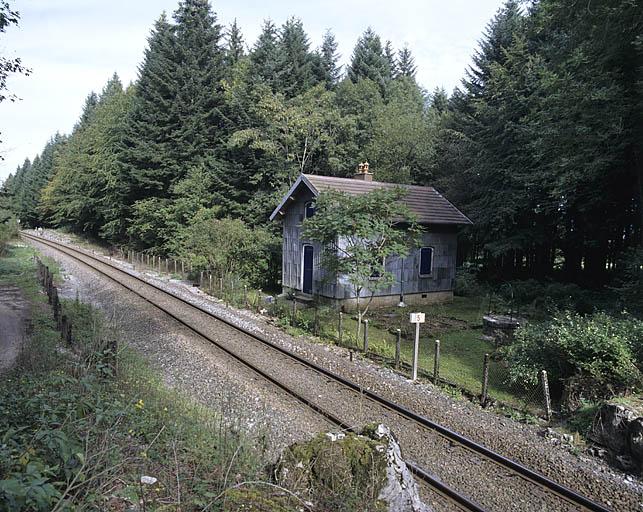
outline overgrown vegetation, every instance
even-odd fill
[[[513,380],[534,383],[538,381],[538,372],[543,369],[547,370],[549,376],[562,393],[561,385],[568,387],[581,386],[586,398],[608,398],[628,390],[639,389],[643,383],[641,371],[643,364],[643,322],[630,317],[616,318],[601,312],[585,316],[567,311],[559,311],[549,321],[542,323],[530,323],[518,329],[515,342],[502,351],[509,365],[509,371]]]
[[[44,299],[35,285],[34,266],[27,249],[14,249],[0,268],[1,278],[17,282],[33,302],[31,335],[19,362],[19,367],[0,383],[0,429],[2,436],[0,447],[0,510],[67,510],[79,508],[120,509],[128,503],[145,503],[149,511],[169,503],[189,508],[210,506],[214,510],[219,509],[224,491],[231,484],[230,475],[255,480],[265,477],[261,452],[241,435],[230,431],[222,415],[203,408],[167,388],[137,356],[127,350],[119,351],[117,365],[106,341],[108,333],[101,315],[90,307],[71,301],[63,301],[64,312],[74,321],[74,345],[63,348]],[[142,475],[152,476],[158,480],[153,485],[141,484]]]

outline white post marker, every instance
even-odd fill
[[[417,380],[418,365],[419,347],[419,340],[420,324],[425,322],[425,313],[421,313],[410,313],[410,323],[414,323],[416,326],[414,347],[414,351],[412,371],[412,379],[413,381]]]

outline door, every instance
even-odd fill
[[[308,294],[312,294],[313,288],[312,286],[313,282],[313,247],[310,245],[304,245],[303,250],[303,265],[302,292]]]

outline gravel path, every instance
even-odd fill
[[[311,344],[304,339],[289,337],[252,313],[227,308],[183,283],[166,281],[149,272],[146,278],[243,327],[266,335],[291,350],[382,395],[395,400],[420,413],[524,464],[618,510],[642,510],[640,482],[614,472],[602,464],[588,458],[577,457],[546,443],[536,429],[489,414],[467,402],[454,402],[430,384],[413,384],[393,372],[378,367],[363,359],[351,364],[344,349]],[[268,360],[280,379],[300,388],[310,399],[316,396],[321,404],[344,404],[340,409],[349,423],[360,424],[370,421],[381,421],[392,425],[408,456],[420,462],[422,466],[442,476],[444,481],[462,490],[492,510],[553,510],[565,510],[565,504],[559,501],[555,504],[534,487],[525,486],[512,475],[479,458],[475,457],[437,436],[426,433],[418,434],[416,427],[373,407],[372,402],[347,397],[345,389],[336,389],[311,374],[302,378],[302,370],[292,371],[292,363],[275,364],[274,356],[258,349],[252,356],[259,364]],[[239,337],[228,326],[221,331],[220,337],[229,341]],[[249,350],[251,343],[243,342],[243,354],[248,357],[255,349]],[[119,262],[122,267],[131,269],[130,264]],[[196,322],[213,322],[205,319],[195,319]],[[475,467],[476,479],[470,474]]]

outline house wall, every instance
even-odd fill
[[[301,239],[301,226],[304,220],[305,204],[313,198],[312,194],[307,190],[299,192],[295,200],[289,206],[283,218],[282,265],[282,286],[285,290],[302,291],[302,265],[303,245],[310,244],[314,247],[313,268],[313,293],[329,297],[334,297],[335,287],[333,282],[327,284],[324,279],[325,273],[321,266],[321,245],[316,242],[311,242]]]
[[[421,236],[422,241],[420,246],[412,250],[406,258],[389,258],[386,263],[386,270],[395,276],[395,281],[392,286],[377,291],[375,295],[385,301],[399,301],[399,294],[407,296],[418,295],[411,300],[442,300],[448,296],[452,296],[455,280],[457,241],[456,227],[451,226],[425,226],[425,231]],[[282,287],[286,290],[301,291],[303,245],[308,242],[301,239],[301,225],[304,219],[305,203],[313,198],[311,193],[306,189],[298,194],[288,207],[283,219]],[[312,243],[314,251],[313,294],[332,299],[347,300],[355,297],[354,290],[344,275],[336,279],[325,279],[325,273],[321,266],[321,246],[317,243]],[[420,256],[420,247],[433,247],[433,266],[431,275],[427,277],[419,277]],[[365,289],[361,291],[360,297],[370,297],[370,291]]]
[[[411,250],[408,256],[404,258],[389,258],[386,262],[386,271],[393,274],[395,281],[391,286],[376,291],[375,296],[393,296],[428,293],[435,292],[452,291],[455,283],[455,277],[457,242],[457,233],[455,228],[439,226],[425,226],[426,231],[422,233],[420,246]],[[431,276],[426,277],[420,277],[420,247],[433,247],[433,264]],[[354,290],[345,276],[341,276],[334,297],[342,299],[348,299],[355,296]],[[370,297],[372,291],[364,289],[360,294],[361,297]]]

